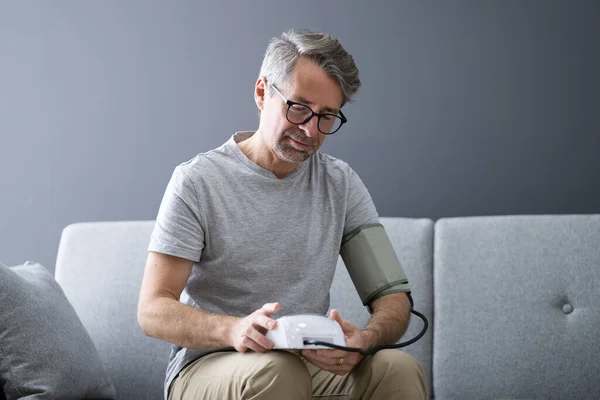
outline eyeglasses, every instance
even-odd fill
[[[277,88],[274,84],[270,84],[276,92],[288,106],[286,113],[286,117],[289,122],[296,125],[301,125],[306,123],[316,115],[318,118],[317,127],[320,132],[327,135],[333,134],[339,130],[343,124],[347,122],[347,120],[340,109],[339,115],[331,113],[315,113],[311,108],[306,105],[288,100]]]

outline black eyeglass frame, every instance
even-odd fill
[[[318,130],[322,133],[326,135],[331,135],[335,133],[340,130],[343,125],[348,121],[340,109],[339,115],[331,113],[316,113],[307,105],[289,100],[284,96],[274,84],[270,84],[276,92],[281,98],[288,106],[286,113],[286,119],[291,123],[297,125],[301,125],[306,123],[311,120],[314,116],[318,116],[317,126]],[[289,119],[288,115],[290,108],[295,105],[303,106],[307,108],[311,113],[304,121],[299,123],[293,122]],[[322,131],[319,126],[322,116],[330,116],[341,119],[341,123],[339,127],[335,130],[327,133]]]

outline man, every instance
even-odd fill
[[[326,136],[337,132],[347,120],[340,108],[353,97],[361,84],[352,56],[332,37],[305,31],[289,31],[269,43],[253,95],[261,117],[257,132],[237,132],[224,145],[177,166],[164,195],[149,246],[149,253],[139,299],[138,320],[144,333],[174,343],[167,372],[165,394],[168,399],[305,399],[316,398],[389,399],[427,397],[423,370],[415,359],[399,350],[384,350],[368,357],[339,350],[272,351],[273,344],[264,334],[276,326],[276,318],[287,314],[314,313],[325,315],[329,307],[328,295],[344,235],[361,226],[378,223],[378,216],[370,195],[355,172],[345,162],[318,152]],[[362,331],[342,317],[336,309],[329,316],[342,326],[348,346],[366,349],[398,341],[409,323],[408,286],[370,302],[373,315]],[[211,353],[210,349],[230,346],[236,351]]]

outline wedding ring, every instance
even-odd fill
[[[344,358],[343,360],[343,358],[339,358],[337,364],[338,365],[342,365],[343,363]]]

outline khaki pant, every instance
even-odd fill
[[[212,399],[250,399],[254,400],[265,399],[301,400],[316,399],[322,400],[369,399],[428,399],[424,370],[416,359],[400,350],[380,350],[375,355],[365,358],[351,372],[344,376],[339,376],[320,369],[299,355],[286,351],[273,351],[265,353],[214,353],[201,358],[184,368],[170,386],[169,400]]]

